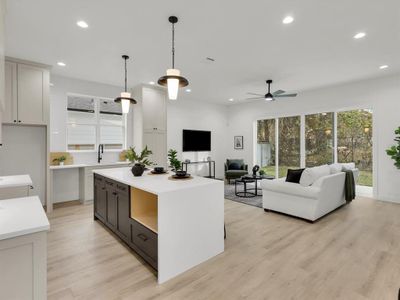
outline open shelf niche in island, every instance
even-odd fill
[[[158,233],[158,196],[154,194],[145,191],[137,188],[131,187],[131,213],[130,217],[151,230],[156,233]]]

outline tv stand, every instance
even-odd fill
[[[211,160],[203,161],[185,162],[182,162],[182,170],[187,171],[188,165],[195,164],[208,164],[209,170],[209,176],[203,176],[207,178],[211,178],[215,179],[215,161]]]

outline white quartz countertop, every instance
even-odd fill
[[[0,176],[0,188],[18,187],[23,186],[30,186],[32,185],[32,181],[29,175],[13,175],[11,176]]]
[[[148,170],[139,178],[132,175],[131,168],[127,167],[125,168],[101,169],[93,170],[94,173],[128,185],[154,194],[158,194],[191,188],[198,186],[213,184],[218,184],[223,185],[223,181],[196,176],[189,180],[170,180],[169,177],[174,173],[170,172],[168,174],[156,175],[151,175]]]
[[[49,166],[50,170],[69,169],[76,168],[95,167],[109,166],[120,165],[127,165],[131,163],[122,161],[124,162],[118,161],[120,162],[109,162],[93,163],[77,164],[65,165],[61,166],[57,165],[53,166]]]
[[[0,240],[16,237],[42,231],[48,231],[50,227],[49,222],[42,206],[40,199],[36,195],[31,197],[15,198],[14,199],[0,200]]]

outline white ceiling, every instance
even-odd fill
[[[333,0],[252,0],[248,1],[230,0],[205,0],[199,1],[177,0],[160,1],[118,0],[109,1],[103,0],[7,0],[8,10],[6,22],[6,55],[53,65],[53,73],[76,78],[122,86],[123,82],[123,62],[120,54],[128,54],[132,58],[129,62],[129,86],[156,80],[170,67],[171,27],[167,20],[169,15],[175,14],[180,18],[176,28],[176,65],[190,82],[191,94],[187,96],[192,99],[227,104],[229,98],[242,99],[247,97],[246,92],[265,93],[265,79],[274,78],[273,90],[282,89],[292,92],[299,91],[356,80],[400,72],[400,0]],[[363,30],[368,34],[363,40],[353,40],[353,34]],[[290,25],[282,25],[282,18],[289,14],[296,20]],[[89,24],[89,29],[82,29],[76,26],[76,21],[83,19]],[[388,64],[390,68],[379,71],[379,65]],[[57,66],[57,61],[66,62],[66,67]],[[214,57],[215,63],[206,61],[206,57]]]

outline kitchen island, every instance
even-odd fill
[[[115,169],[94,170],[94,218],[100,221],[137,253],[158,272],[158,282],[162,283],[211,258],[224,251],[224,185],[222,181],[198,177],[182,180],[173,180],[169,177],[173,174],[153,175],[147,172],[140,177],[133,177],[130,168],[118,168]]]

